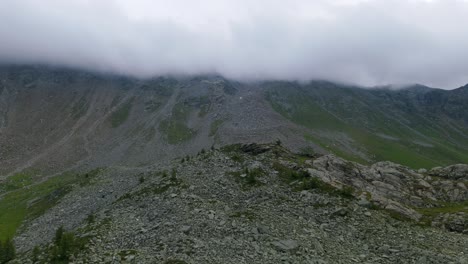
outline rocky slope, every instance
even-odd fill
[[[116,164],[138,166],[167,160],[182,155],[195,153],[204,147],[239,142],[268,142],[280,138],[292,147],[305,144],[304,138],[292,136],[304,130],[284,119],[270,108],[260,92],[253,92],[252,87],[214,76],[187,78],[159,78],[143,81],[125,77],[107,76],[68,70],[37,67],[5,67],[0,69],[0,145],[0,174],[4,178],[29,169],[38,177],[72,168],[83,167],[91,168]]]
[[[467,215],[468,211],[466,182],[468,174],[468,165],[459,165],[418,172],[390,162],[377,163],[371,166],[364,166],[329,155],[322,156],[296,155],[276,144],[270,145],[229,145],[220,150],[202,151],[198,155],[175,160],[167,165],[134,169],[124,168],[111,168],[100,171],[93,179],[91,185],[77,186],[54,207],[25,226],[16,238],[16,242],[23,254],[19,261],[27,264],[32,257],[32,247],[40,244],[39,262],[49,262],[52,238],[58,226],[63,225],[81,237],[86,237],[86,245],[72,257],[73,263],[467,263],[468,231]]]

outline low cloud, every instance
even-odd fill
[[[468,15],[468,2],[460,0],[380,0],[319,0],[315,1],[301,0],[284,1],[274,0],[161,1],[139,0],[5,0],[0,2],[0,63],[42,63],[67,66],[146,77],[167,74],[198,74],[215,72],[230,78],[249,80],[268,79],[308,80],[321,79],[366,85],[418,83],[444,88],[454,88],[468,83]]]

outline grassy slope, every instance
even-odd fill
[[[84,175],[68,174],[61,175],[51,178],[44,182],[33,185],[27,185],[23,187],[19,187],[5,194],[0,200],[0,240],[13,237],[17,230],[25,220],[34,218],[39,216],[48,209],[55,205],[59,199],[71,190],[73,184],[78,184],[83,185],[89,183],[90,179],[97,174],[100,170],[94,170]],[[17,179],[22,179],[29,178],[22,174],[16,175],[10,180],[17,183]]]
[[[372,94],[363,94],[359,91],[344,88],[329,87],[321,89],[305,88],[298,86],[288,86],[283,83],[272,85],[267,92],[267,97],[274,109],[285,117],[318,133],[306,135],[306,138],[319,144],[334,153],[345,158],[365,163],[363,159],[323,134],[328,132],[341,132],[346,134],[354,141],[353,145],[359,149],[364,151],[372,161],[389,160],[415,168],[445,165],[462,162],[468,162],[468,153],[463,146],[468,145],[464,138],[452,130],[446,129],[440,120],[429,120],[412,112],[406,113],[401,108],[394,112],[390,108],[395,100],[382,100]],[[382,110],[382,102],[390,101],[388,109]],[[379,133],[388,136],[388,138],[380,137]],[[464,143],[456,145],[457,141]],[[425,144],[417,144],[421,141]]]
[[[168,143],[175,144],[186,141],[190,139],[194,136],[195,132],[186,125],[187,119],[191,111],[190,107],[182,103],[179,103],[174,106],[171,117],[161,122],[159,127],[160,131],[166,135]]]

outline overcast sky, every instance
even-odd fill
[[[454,88],[468,83],[468,1],[460,0],[233,0],[164,0],[0,0],[0,62],[33,63],[45,63],[135,75],[141,77],[168,74],[195,74],[216,72],[230,78],[243,79],[280,79],[299,80],[322,79],[366,85],[417,83],[443,88]]]

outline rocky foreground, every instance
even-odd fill
[[[61,224],[84,242],[80,249],[73,252],[69,259],[74,263],[468,263],[468,165],[461,165],[417,171],[389,162],[380,162],[367,167],[329,155],[321,156],[293,154],[278,145],[230,145],[219,150],[202,151],[197,156],[185,157],[165,166],[138,168],[109,168],[101,170],[93,179],[91,185],[77,186],[54,207],[22,228],[15,241],[21,255],[17,261],[21,263],[47,263],[51,261],[54,233]]]

